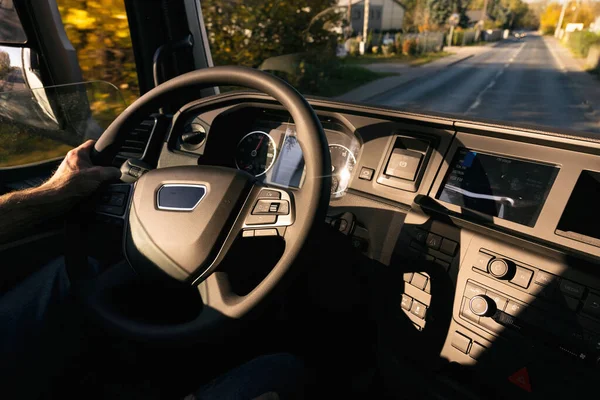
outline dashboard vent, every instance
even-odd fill
[[[113,162],[113,166],[120,167],[124,161],[131,158],[138,159],[142,158],[157,122],[156,118],[150,118],[145,120],[136,128],[133,131],[129,132],[122,145]]]

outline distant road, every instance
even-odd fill
[[[475,118],[549,126],[555,128],[600,133],[600,123],[597,116],[593,116],[580,94],[562,71],[542,37],[530,35],[521,41],[514,39],[505,40],[490,50],[447,68],[440,72],[417,79],[370,100],[375,103],[416,110],[458,114],[468,118]]]

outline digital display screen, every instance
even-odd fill
[[[305,166],[301,147],[295,135],[293,129],[288,128],[284,137],[283,142],[280,148],[280,154],[278,155],[270,175],[270,182],[279,185],[287,187],[299,188],[301,184]]]
[[[444,182],[437,196],[439,200],[490,216],[496,217],[529,226],[534,226],[559,170],[556,166],[492,155],[461,148],[456,153]]]

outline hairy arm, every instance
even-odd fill
[[[49,180],[39,187],[10,193],[0,196],[0,243],[4,243],[18,237],[25,232],[33,225],[63,215],[82,199],[93,193],[102,182],[120,178],[120,172],[117,168],[93,166],[89,154],[95,142],[90,140],[69,152],[54,174]]]

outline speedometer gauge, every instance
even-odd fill
[[[267,172],[272,166],[276,157],[276,145],[274,139],[268,134],[262,131],[253,131],[244,136],[239,142],[236,151],[235,159],[237,168],[247,172],[255,176],[260,176]]]
[[[331,158],[332,172],[331,195],[338,195],[344,192],[349,185],[353,170],[356,164],[356,159],[353,153],[345,146],[337,144],[328,145],[329,147]]]

